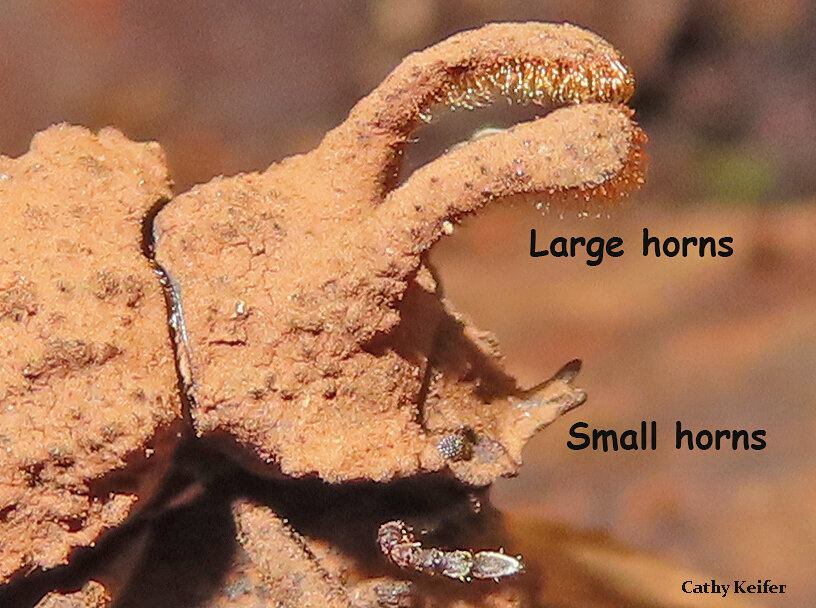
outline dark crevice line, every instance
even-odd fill
[[[162,287],[166,306],[167,321],[166,325],[174,356],[174,365],[176,373],[178,393],[182,404],[182,416],[185,422],[185,432],[190,436],[194,436],[194,429],[192,417],[192,411],[195,406],[194,400],[189,391],[189,387],[183,376],[179,349],[183,348],[183,338],[180,330],[174,323],[174,318],[182,324],[180,305],[173,289],[171,280],[165,271],[158,263],[155,258],[155,242],[154,225],[156,217],[161,210],[171,199],[164,198],[157,201],[149,210],[142,220],[142,231],[141,250],[157,277]]]

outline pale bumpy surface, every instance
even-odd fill
[[[327,480],[384,479],[449,468],[463,481],[482,485],[518,470],[523,443],[537,429],[584,400],[584,393],[569,385],[576,370],[526,392],[502,369],[494,339],[473,327],[438,295],[438,286],[423,254],[459,220],[491,201],[516,195],[599,204],[613,200],[642,184],[642,133],[625,107],[603,102],[625,102],[632,93],[633,79],[612,47],[596,36],[573,26],[545,24],[499,24],[459,35],[408,58],[311,153],[287,159],[263,173],[216,179],[174,199],[156,218],[157,259],[175,286],[184,341],[180,348],[197,432],[239,447],[240,457],[279,465],[285,475],[316,474]],[[469,108],[495,94],[526,102],[555,104],[582,102],[511,130],[466,144],[423,167],[395,188],[401,150],[416,123],[437,103]]]
[[[143,219],[153,205],[171,195],[163,155],[158,144],[135,144],[113,129],[105,129],[97,136],[80,127],[56,126],[36,136],[28,153],[17,159],[0,157],[0,207],[3,211],[0,238],[0,584],[22,568],[49,567],[66,562],[72,548],[92,544],[104,530],[123,521],[137,501],[148,497],[169,459],[175,432],[170,427],[181,415],[163,294],[155,273],[141,251]]]
[[[103,585],[95,581],[91,581],[83,586],[81,590],[71,593],[66,593],[52,592],[45,596],[42,601],[37,604],[36,608],[107,608],[110,604],[110,597]]]
[[[321,563],[342,562],[341,554],[323,543],[311,542],[290,529],[271,509],[245,501],[237,501],[233,509],[240,547],[236,553],[228,580],[221,593],[213,598],[207,608],[236,608],[274,601],[281,608],[351,608],[343,581],[325,568]]]

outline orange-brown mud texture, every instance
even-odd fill
[[[0,584],[16,573],[64,564],[75,547],[92,545],[105,530],[122,522],[136,507],[150,497],[170,460],[181,408],[162,288],[141,248],[143,220],[153,206],[169,197],[170,189],[163,154],[157,143],[133,143],[116,130],[106,129],[96,135],[81,127],[55,126],[34,137],[29,152],[18,158],[0,157],[0,206],[4,212],[0,233],[0,499]]]
[[[68,593],[50,592],[41,602],[37,604],[36,608],[107,608],[110,604],[110,597],[103,585],[95,581],[90,581],[77,592]]]
[[[283,608],[329,607],[342,608],[560,608],[595,606],[602,608],[668,608],[716,605],[731,608],[749,608],[757,604],[732,598],[714,598],[718,603],[685,602],[664,584],[706,576],[692,569],[677,567],[653,555],[631,550],[601,532],[589,532],[524,517],[503,517],[490,504],[485,491],[475,491],[443,477],[416,478],[384,484],[369,483],[328,484],[314,480],[261,480],[238,470],[224,470],[224,478],[199,491],[183,491],[191,500],[173,502],[173,506],[116,535],[78,569],[75,564],[41,586],[59,589],[45,596],[37,608],[58,600],[76,602],[67,606],[96,608],[104,596],[117,608],[259,608],[273,605]],[[513,578],[464,582],[399,568],[385,558],[375,543],[379,523],[396,519],[410,521],[424,546],[473,551],[499,547],[523,554],[524,573]],[[38,598],[30,593],[0,594],[1,599],[21,608],[34,606]]]
[[[160,211],[155,222],[156,258],[170,280],[178,306],[179,349],[197,434],[242,449],[239,458],[269,463],[268,472],[297,476],[316,474],[331,482],[359,479],[384,480],[447,469],[467,483],[483,485],[518,470],[523,445],[535,431],[584,401],[585,394],[571,385],[579,366],[572,363],[551,379],[522,389],[503,369],[495,339],[476,328],[444,299],[426,252],[464,216],[514,196],[584,206],[610,204],[643,183],[645,137],[623,104],[633,94],[633,79],[618,53],[598,36],[568,24],[496,24],[455,36],[404,60],[312,153],[289,158],[262,173],[216,179],[176,198]],[[498,99],[560,107],[544,117],[462,145],[399,181],[400,157],[416,126],[440,107],[471,108]]]
[[[34,132],[53,122],[70,121],[95,127],[116,124],[133,139],[162,141],[180,192],[222,173],[264,169],[273,160],[311,149],[407,54],[454,33],[492,21],[521,20],[571,21],[597,31],[623,51],[638,77],[637,118],[649,134],[651,163],[647,191],[631,204],[595,221],[530,216],[530,209],[495,211],[467,225],[433,253],[449,297],[478,324],[496,331],[507,357],[506,368],[525,385],[577,355],[586,361],[580,384],[590,392],[590,403],[541,435],[527,448],[521,478],[499,483],[492,493],[500,509],[604,530],[621,541],[723,577],[770,575],[794,583],[785,597],[764,598],[765,605],[816,606],[811,564],[816,557],[813,428],[813,272],[816,100],[813,78],[816,4],[807,2],[623,0],[612,6],[592,0],[435,0],[316,3],[211,3],[205,11],[194,0],[119,2],[6,2],[0,22],[2,150],[20,155]],[[658,416],[662,433],[679,418],[703,428],[768,428],[769,448],[754,454],[713,453],[676,454],[665,436],[657,453],[605,455],[567,450],[567,429],[576,420],[621,429]],[[737,234],[735,256],[727,260],[664,260],[655,265],[639,258],[636,244],[645,225],[667,234]],[[499,104],[483,111],[453,114],[416,133],[417,142],[406,149],[406,165],[416,166],[479,127],[519,121],[518,107]],[[531,226],[543,242],[556,235],[624,234],[627,254],[591,270],[580,260],[529,260],[526,250]],[[551,526],[529,527],[506,550],[524,553],[561,544]],[[608,574],[630,589],[639,585],[607,563]],[[578,537],[566,573],[585,569],[574,557],[585,546]],[[552,552],[542,570],[545,582],[554,582]],[[659,585],[664,575],[652,570],[648,576]],[[587,605],[586,597],[565,606]]]
[[[60,570],[42,574],[33,590],[30,584],[0,590],[0,600],[22,608],[33,607],[47,588],[69,598],[89,580],[101,583],[117,608],[175,608],[179,607],[226,608],[277,606],[295,608],[328,606],[340,608],[418,607],[538,606],[521,600],[531,599],[536,579],[528,577],[469,583],[399,569],[382,554],[375,539],[381,522],[397,518],[412,522],[421,531],[424,544],[467,549],[511,546],[498,513],[488,503],[485,491],[477,491],[447,477],[429,476],[381,484],[369,482],[330,484],[316,480],[264,480],[228,466],[204,488],[192,477],[177,476],[174,497],[161,508],[106,537],[97,549],[83,552],[82,559]]]

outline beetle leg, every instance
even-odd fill
[[[468,550],[445,550],[433,547],[427,548],[417,541],[412,527],[399,519],[381,524],[378,534],[378,543],[383,553],[395,564],[401,568],[410,568],[429,575],[441,575],[464,582],[470,582],[474,579],[492,579],[497,582],[501,579],[521,573],[524,569],[521,556],[513,557],[505,554],[501,551],[481,551],[474,553]]]

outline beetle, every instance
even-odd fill
[[[92,544],[105,529],[118,525],[150,497],[165,468],[128,489],[111,482],[117,471],[170,459],[174,438],[185,433],[268,478],[316,477],[328,483],[383,482],[444,471],[466,486],[486,487],[499,477],[518,473],[523,445],[538,430],[587,399],[573,383],[579,365],[572,361],[546,381],[526,389],[502,368],[496,340],[459,314],[444,296],[429,250],[465,216],[511,196],[579,206],[611,204],[643,183],[645,137],[626,106],[635,84],[619,53],[598,36],[568,24],[494,24],[460,34],[407,58],[310,153],[285,159],[262,172],[217,179],[172,198],[157,144],[134,144],[110,129],[95,136],[78,128],[58,127],[34,141],[31,152],[19,159],[0,159],[0,202],[15,217],[3,242],[0,325],[9,346],[0,429],[19,424],[43,441],[33,447],[18,442],[1,455],[11,491],[0,497],[0,529],[8,538],[29,527],[28,513],[55,543],[43,548],[22,535],[1,553],[0,582],[30,566],[50,567],[65,561],[72,547]],[[477,137],[430,162],[400,183],[400,160],[417,126],[436,115],[439,108],[470,109],[499,99],[557,107],[545,117]],[[377,544],[396,565],[459,580],[503,579],[523,572],[523,560],[497,551],[446,550],[423,545],[402,519],[381,525]],[[72,227],[53,239],[48,209],[58,210]],[[54,425],[31,415],[35,399],[45,399]],[[68,185],[59,197],[44,176],[58,173]],[[106,191],[112,175],[129,176],[113,195]],[[169,323],[173,345],[164,344],[165,320]],[[160,390],[141,387],[160,378]],[[161,319],[163,294],[170,314]],[[127,410],[108,419],[115,406]]]

